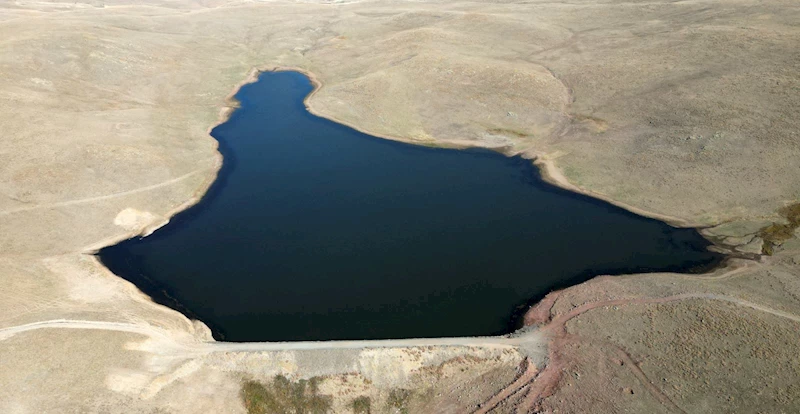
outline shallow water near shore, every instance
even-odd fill
[[[707,250],[709,243],[693,229],[676,229],[656,220],[644,218],[598,200],[561,190],[542,181],[531,161],[483,150],[458,150],[421,147],[376,138],[308,113],[302,101],[314,88],[304,75],[294,72],[261,73],[258,81],[243,87],[235,97],[242,103],[227,122],[212,130],[225,160],[218,178],[201,201],[150,236],[128,240],[100,251],[100,258],[114,273],[132,282],[157,301],[209,324],[217,339],[231,341],[326,340],[494,335],[513,331],[520,309],[552,290],[585,281],[595,275],[667,271],[691,272],[710,267],[722,257]]]

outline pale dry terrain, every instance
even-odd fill
[[[339,412],[419,412],[800,412],[800,210],[786,207],[800,201],[800,7],[790,0],[434,2],[130,1],[0,1],[0,386],[0,413],[151,413],[246,412],[243,384],[258,380],[268,393],[282,390],[275,377],[311,381],[329,410]],[[102,267],[90,252],[121,239],[150,232],[202,196],[222,162],[208,133],[235,105],[230,94],[257,69],[294,68],[310,73],[322,86],[307,102],[313,112],[385,138],[439,146],[482,146],[532,158],[555,183],[679,225],[706,226],[705,234],[738,256],[713,274],[698,276],[663,274],[603,277],[552,295],[528,314],[529,327],[512,337],[334,343],[228,344],[214,342],[205,326],[160,306]]]

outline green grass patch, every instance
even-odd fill
[[[371,401],[369,397],[365,396],[361,396],[353,400],[352,404],[353,414],[371,414]]]
[[[522,138],[530,136],[529,134],[524,131],[520,130],[501,128],[491,128],[487,132],[494,135],[504,135],[517,137]]]
[[[318,394],[318,388],[319,378],[315,377],[309,380],[301,380],[297,382],[293,382],[281,375],[276,375],[271,383],[265,384],[250,380],[244,382],[241,393],[248,414],[323,414],[330,410],[332,403],[332,397]]]
[[[800,202],[783,208],[779,212],[787,219],[788,223],[775,223],[759,231],[758,236],[764,240],[762,251],[763,254],[770,255],[774,254],[775,247],[792,238],[796,229],[800,226]]]
[[[387,404],[390,409],[394,409],[396,413],[397,412],[404,413],[402,414],[408,413],[407,404],[409,399],[411,395],[411,391],[407,389],[401,389],[399,388],[391,390],[387,400]]]

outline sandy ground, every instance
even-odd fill
[[[321,378],[320,391],[332,397],[334,412],[353,412],[352,400],[368,396],[373,412],[795,412],[799,411],[800,245],[797,235],[774,242],[773,256],[760,257],[768,225],[787,222],[780,209],[800,200],[800,7],[793,1],[770,0],[629,2],[619,1],[442,2],[122,1],[19,1],[0,1],[0,253],[0,413],[85,412],[245,412],[240,393],[242,380]],[[174,214],[197,200],[214,178],[221,161],[208,131],[234,107],[230,93],[256,70],[288,67],[309,72],[322,86],[306,103],[315,113],[386,138],[437,146],[483,146],[531,158],[558,184],[679,225],[698,225],[723,248],[754,260],[735,259],[713,274],[698,277],[667,274],[599,278],[550,296],[528,314],[529,328],[514,337],[360,343],[215,344],[206,327],[158,305],[101,266],[88,252],[118,240],[158,229]]]

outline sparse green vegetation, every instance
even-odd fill
[[[332,397],[318,394],[318,388],[319,378],[315,377],[309,380],[301,380],[296,383],[281,375],[276,375],[271,383],[266,385],[256,381],[249,380],[244,383],[241,393],[248,414],[321,414],[329,411],[332,403]]]
[[[407,413],[408,411],[406,406],[411,395],[411,391],[407,389],[394,389],[390,391],[389,396],[387,400],[387,404],[390,409],[395,409],[394,412]]]
[[[530,135],[524,131],[520,130],[504,128],[493,128],[486,131],[491,134],[498,135],[504,135],[516,137],[521,138],[527,137]]]
[[[353,414],[371,414],[371,401],[369,397],[365,396],[361,396],[353,400],[352,404]]]
[[[800,202],[786,207],[780,212],[787,218],[788,221],[796,227],[800,227]]]
[[[764,240],[762,251],[763,254],[770,255],[774,254],[774,248],[794,236],[794,232],[800,225],[800,202],[781,209],[780,213],[787,219],[788,223],[775,223],[761,230],[758,235]]]
[[[572,166],[566,166],[562,168],[563,175],[568,179],[570,183],[580,186],[583,184],[583,176],[578,170],[578,169]]]

